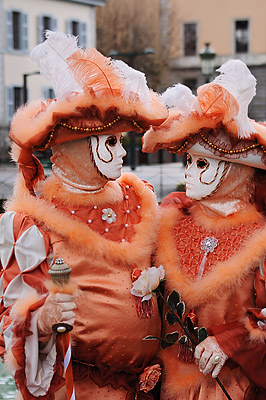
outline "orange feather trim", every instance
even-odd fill
[[[192,113],[189,118],[180,117],[180,114],[175,118],[171,112],[169,118],[161,125],[156,130],[156,127],[153,127],[148,130],[143,137],[143,146],[142,151],[146,153],[154,152],[162,148],[168,149],[179,144],[179,142],[181,147],[182,141],[186,139],[191,135],[198,133],[202,128],[214,129],[220,121],[221,123],[221,117],[212,118],[211,116],[205,115],[200,116],[198,113]]]
[[[244,320],[245,327],[249,332],[249,337],[251,341],[256,342],[259,344],[264,344],[266,339],[266,330],[262,330],[257,327],[258,328],[254,328],[251,323],[248,317],[247,316]]]
[[[42,199],[31,196],[27,191],[20,186],[15,192],[15,197],[7,203],[7,210],[12,210],[18,212],[23,212],[32,217],[37,223],[47,227],[45,228],[68,240],[70,245],[77,247],[81,253],[93,257],[111,258],[125,263],[143,265],[143,269],[149,267],[151,253],[155,246],[156,240],[156,230],[158,219],[158,207],[155,195],[140,179],[133,174],[123,174],[118,181],[124,184],[131,185],[140,199],[141,205],[140,213],[141,221],[134,226],[135,234],[130,242],[116,242],[106,239],[83,223],[77,220],[74,221],[62,212],[51,207],[51,204]]]
[[[110,91],[100,96],[96,96],[92,93],[83,93],[71,96],[64,101],[54,101],[49,103],[43,112],[43,101],[37,100],[19,108],[16,112],[12,121],[9,135],[13,142],[14,142],[24,149],[32,150],[34,148],[41,147],[47,143],[47,136],[58,123],[72,118],[77,119],[83,119],[87,121],[86,126],[100,126],[117,116],[121,117],[120,123],[109,128],[107,132],[124,132],[126,126],[132,127],[131,119],[145,125],[159,125],[167,118],[168,112],[159,100],[158,95],[150,91],[150,95],[151,107],[147,108],[145,104],[139,101],[127,102],[121,95],[120,90],[115,89],[116,93],[115,97]],[[87,132],[82,135],[78,133],[70,132],[68,141],[92,135],[95,132]],[[16,161],[20,155],[16,153]],[[87,115],[90,110],[93,115]],[[110,111],[114,113],[110,116]]]
[[[5,354],[4,359],[4,364],[9,372],[9,373],[13,375],[15,371],[16,371],[19,369],[19,365],[10,348]]]
[[[44,197],[48,202],[52,202],[53,196],[63,204],[70,206],[78,205],[79,206],[85,206],[98,205],[108,201],[108,203],[113,204],[119,202],[123,200],[123,195],[120,187],[117,181],[108,181],[107,183],[101,191],[94,193],[87,192],[85,193],[77,193],[66,190],[63,184],[59,179],[53,175],[44,182],[40,182],[37,188],[37,192],[41,192]]]
[[[218,231],[223,230],[230,230],[231,228],[240,224],[244,224],[252,222],[256,222],[261,223],[265,221],[265,219],[261,213],[259,213],[254,205],[252,205],[245,210],[241,212],[230,215],[226,217],[218,216],[209,217],[203,212],[201,208],[197,202],[191,207],[190,207],[189,211],[193,216],[194,219],[198,225],[210,230]]]
[[[187,399],[188,393],[190,389],[199,387],[204,381],[204,383],[208,382],[208,387],[217,385],[215,381],[211,376],[211,374],[207,375],[202,374],[194,363],[184,363],[177,358],[175,352],[173,352],[173,348],[169,348],[159,352],[158,356],[161,358],[164,364],[164,370],[165,380],[163,380],[162,387],[161,398],[168,400],[176,400],[176,396],[178,395],[178,399],[182,398]],[[225,365],[219,375],[219,377],[225,385],[231,381],[233,377],[241,376],[239,369],[231,370]]]
[[[177,224],[180,217],[182,215],[180,211],[172,207],[163,209],[159,228],[158,239],[159,247],[157,251],[157,263],[165,266],[166,272],[166,278],[171,290],[176,289],[181,291],[186,301],[188,307],[196,307],[206,302],[209,302],[222,296],[227,290],[231,290],[241,284],[246,278],[257,266],[265,256],[266,252],[266,228],[260,229],[256,231],[251,236],[248,241],[234,256],[227,260],[216,264],[215,268],[202,278],[200,282],[196,281],[192,282],[190,276],[185,274],[185,272],[179,268],[180,262],[176,249],[176,245],[174,236],[172,232],[173,227]]]
[[[26,317],[27,317],[29,308],[34,304],[40,301],[40,300],[44,297],[39,294],[33,289],[27,294],[28,295],[24,298],[20,299],[15,302],[10,313],[10,317],[13,322],[17,324],[19,324],[25,321]]]
[[[81,295],[81,293],[78,288],[78,286],[72,278],[69,282],[63,285],[60,285],[56,284],[51,280],[46,280],[44,284],[47,290],[51,293],[63,293],[77,296]]]
[[[202,110],[205,115],[211,115],[213,119],[214,117],[222,115],[223,117],[222,121],[224,125],[231,120],[237,114],[239,110],[239,106],[236,100],[227,90],[220,86],[216,84],[207,84],[198,88],[197,92],[198,94],[198,99],[200,106]]]
[[[70,56],[67,60],[69,67],[73,74],[76,81],[80,84],[83,89],[93,89],[93,91],[99,91],[109,89],[113,95],[113,89],[120,89],[122,93],[123,85],[122,78],[116,73],[110,58],[105,57],[94,48],[89,48],[85,50],[80,49]]]

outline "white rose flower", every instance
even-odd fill
[[[102,209],[102,220],[106,221],[109,224],[116,222],[116,215],[114,211],[110,208],[106,208],[108,209]]]
[[[151,267],[142,271],[141,274],[138,279],[134,282],[133,281],[133,286],[130,293],[138,297],[142,297],[142,301],[148,300],[152,298],[152,293],[159,285],[160,281],[164,278],[165,274],[164,269],[162,265],[161,264],[158,268],[154,267]]]

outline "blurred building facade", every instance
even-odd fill
[[[71,33],[79,37],[79,46],[84,47],[96,47],[96,7],[104,5],[106,0],[0,0],[0,161],[5,161],[8,157],[8,149],[9,145],[8,134],[9,125],[16,108],[24,103],[25,97],[30,101],[41,97],[46,98],[54,96],[52,87],[49,82],[39,75],[35,63],[30,61],[29,56],[31,49],[44,40],[44,30],[48,29]]]
[[[249,0],[184,0],[107,0],[105,7],[97,8],[97,48],[107,56],[116,52],[118,57],[128,63],[133,59],[135,68],[143,71],[146,75],[149,86],[161,93],[168,87],[176,83],[183,83],[195,91],[197,87],[205,83],[207,78],[201,72],[200,52],[207,42],[216,54],[213,74],[209,78],[214,78],[216,69],[227,60],[234,59],[240,59],[246,63],[257,80],[257,94],[249,108],[249,117],[262,121],[266,120],[266,0],[257,0],[253,2]],[[138,163],[170,162],[178,159],[164,150],[148,156],[138,151]],[[152,48],[154,53],[147,56],[143,53],[146,48]]]
[[[154,54],[148,57],[137,57],[135,66],[146,73],[148,82],[153,89],[161,92],[171,85],[178,82],[185,84],[193,90],[205,82],[205,78],[202,74],[199,54],[207,42],[216,52],[215,69],[229,59],[239,59],[245,62],[257,79],[257,95],[249,109],[250,117],[259,120],[266,120],[266,0],[260,0],[251,1],[247,0],[199,0],[107,0],[106,6],[97,10],[98,48],[106,54],[113,49],[121,53],[132,51],[138,51],[146,47],[154,48]]]
[[[235,0],[231,1],[209,0],[164,0],[167,4],[166,14],[164,26],[168,49],[168,67],[163,77],[161,90],[175,82],[181,82],[193,89],[204,83],[204,78],[201,73],[199,52],[204,48],[205,43],[209,43],[216,53],[215,64],[216,68],[229,59],[239,59],[246,63],[257,80],[257,94],[249,108],[249,117],[259,120],[266,120],[266,0]]]

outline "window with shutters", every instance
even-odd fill
[[[235,23],[235,52],[238,53],[248,53],[249,51],[249,21],[247,20],[236,20]]]
[[[87,26],[86,22],[83,22],[79,20],[75,19],[71,19],[67,21],[67,24],[66,29],[67,33],[73,34],[73,35],[78,37],[78,46],[82,47],[86,47],[87,45]]]
[[[9,51],[15,50],[16,51],[28,51],[28,18],[26,14],[19,10],[7,10],[6,15],[6,46]]]
[[[57,20],[51,16],[50,15],[42,14],[38,16],[38,39],[39,43],[42,43],[45,39],[45,31],[47,30],[56,31],[57,29]]]
[[[185,23],[183,26],[183,52],[184,56],[193,56],[197,55],[197,24],[195,23]]]
[[[7,88],[7,115],[8,123],[10,124],[14,113],[17,109],[19,107],[23,104],[23,87],[19,86],[11,86]]]

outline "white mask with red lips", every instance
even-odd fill
[[[96,166],[100,173],[109,180],[115,180],[121,176],[121,172],[123,163],[123,158],[126,154],[126,150],[122,147],[122,135],[120,132],[119,134],[103,135],[95,136],[91,136],[91,149],[93,158]]]
[[[205,199],[209,197],[216,192],[227,175],[230,169],[230,163],[226,161],[207,157],[200,155],[192,153],[187,153],[187,162],[185,175],[186,189],[186,195],[191,198],[196,200],[200,200]]]

